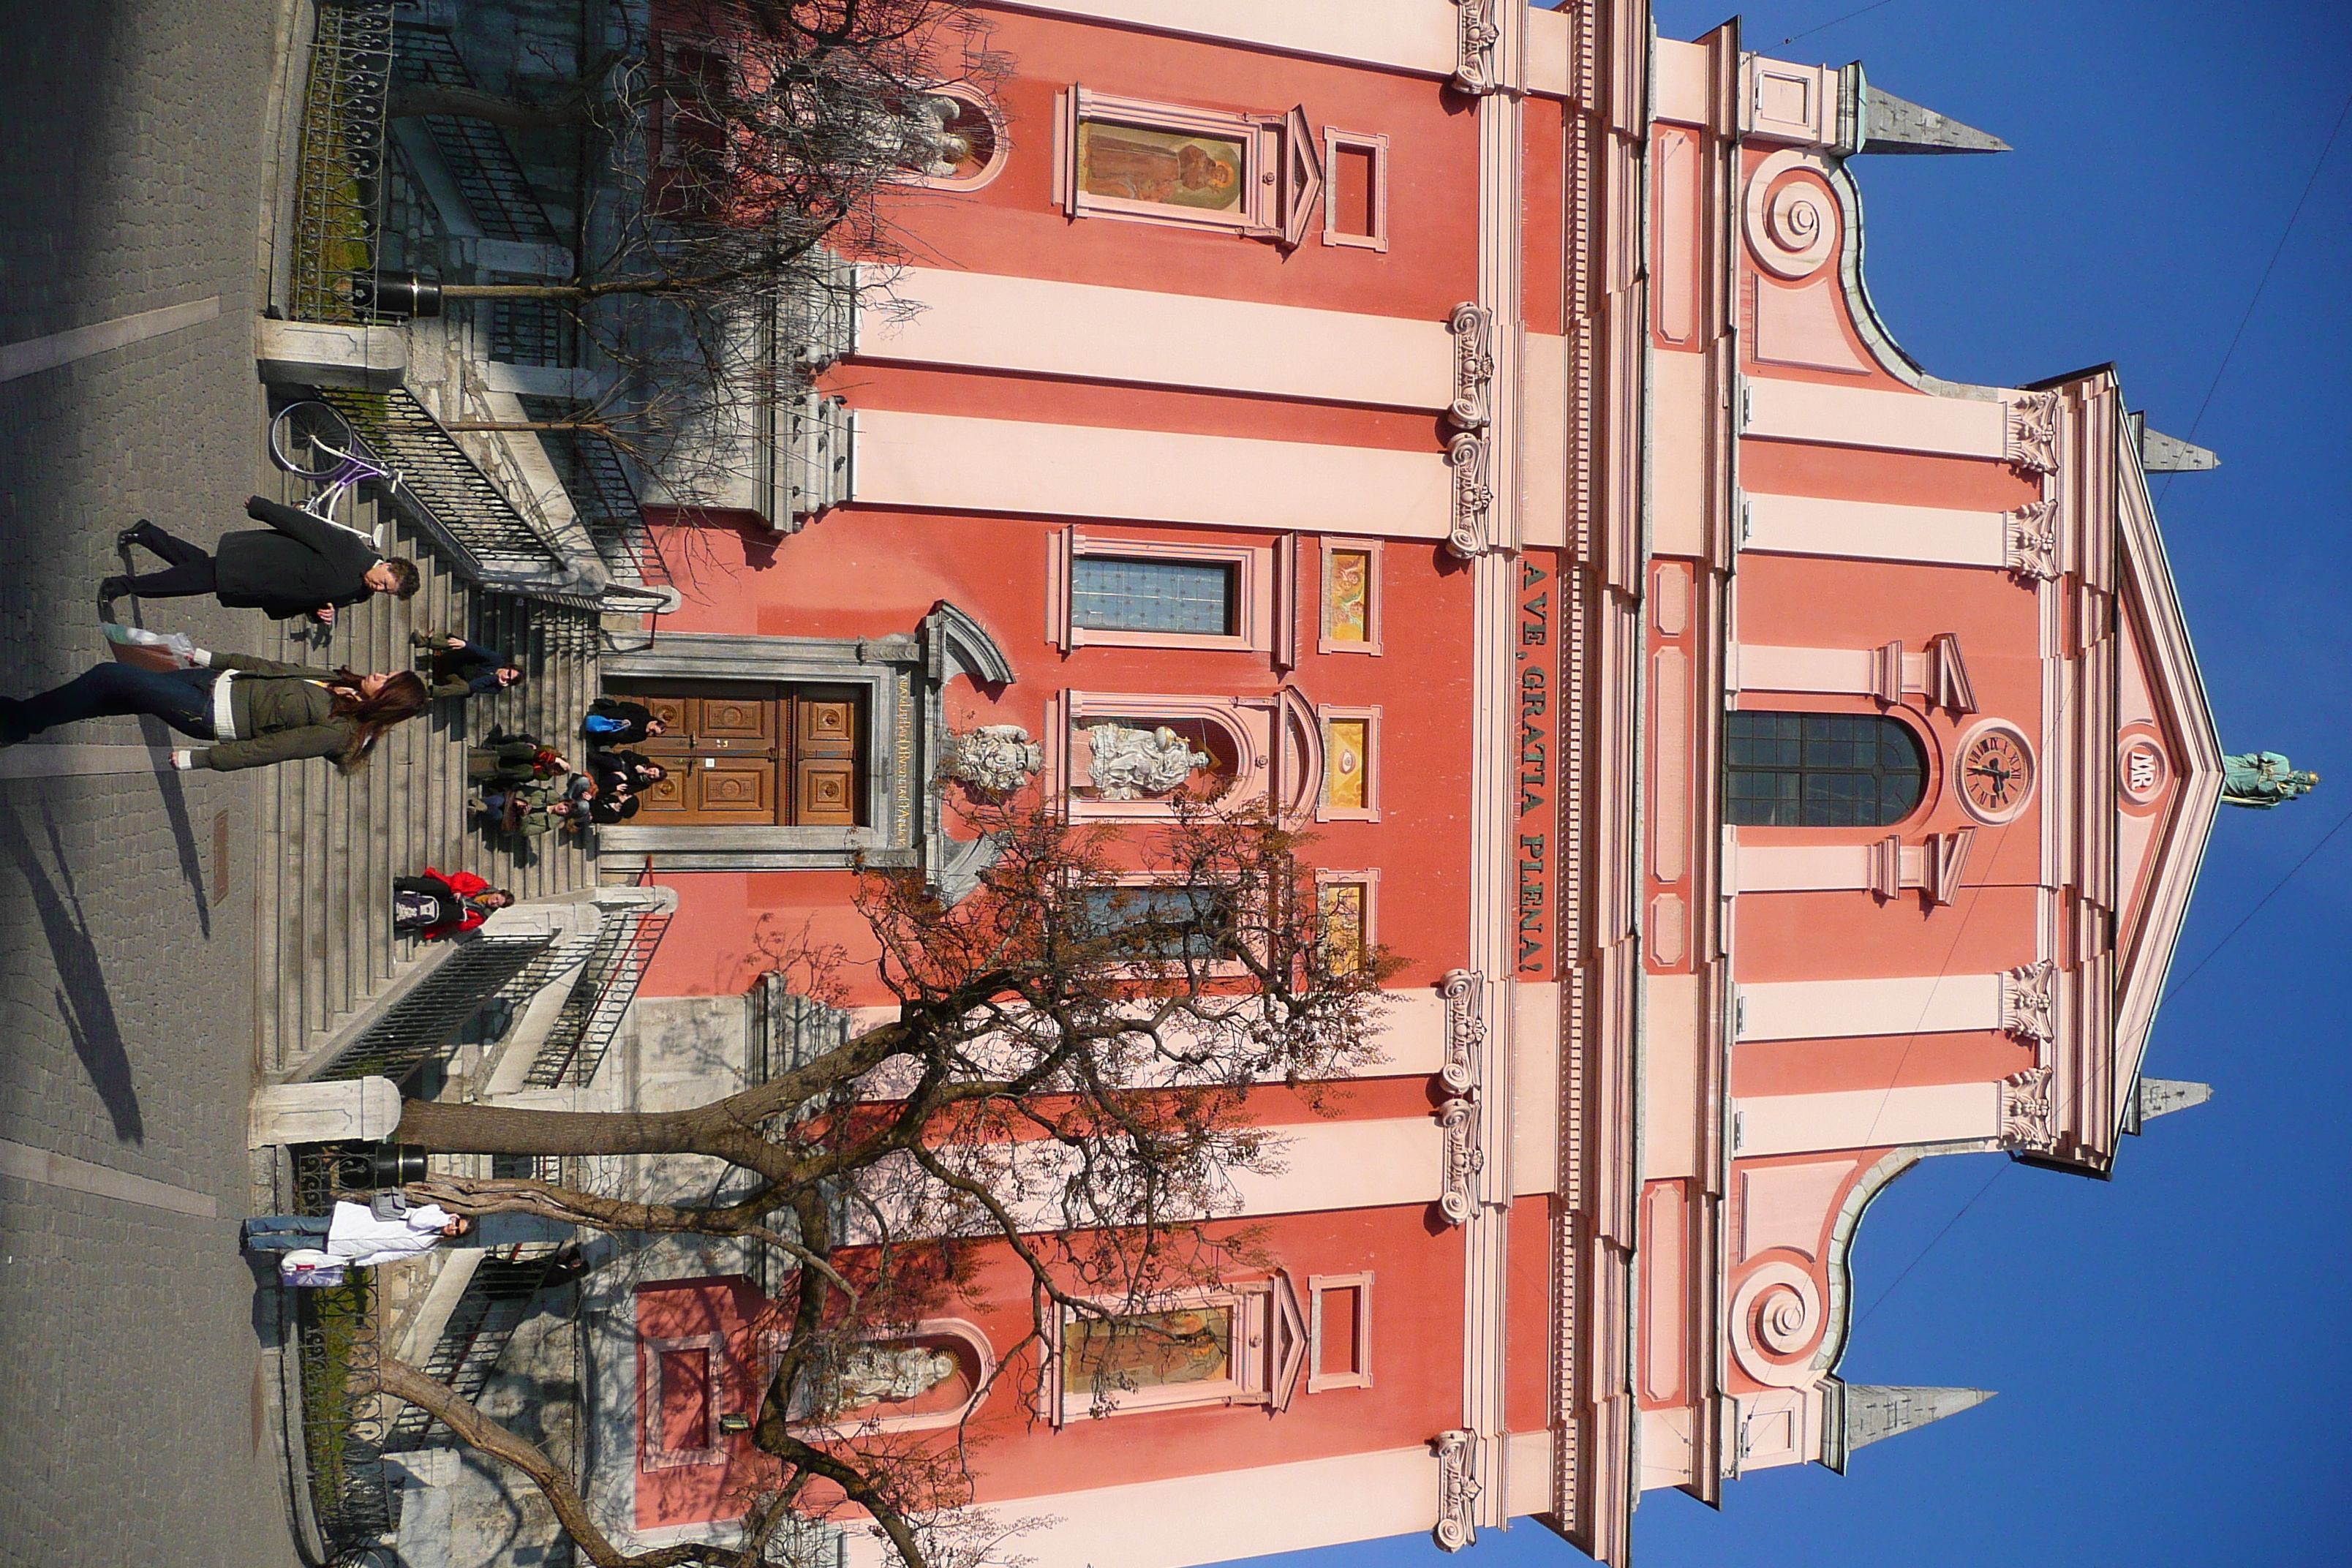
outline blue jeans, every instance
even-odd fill
[[[208,742],[215,738],[212,718],[213,689],[221,672],[201,668],[161,673],[116,661],[98,665],[60,687],[22,700],[0,699],[0,741],[14,741],[55,727],[99,716],[152,715],[187,736]]]
[[[244,1222],[243,1239],[245,1249],[251,1252],[280,1253],[324,1247],[331,1224],[331,1216],[268,1215],[253,1217]]]

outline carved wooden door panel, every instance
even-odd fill
[[[636,748],[668,766],[669,777],[643,795],[637,823],[648,826],[790,826],[846,827],[859,825],[860,748],[866,738],[861,701],[856,689],[667,683],[627,693],[666,722],[668,732]]]
[[[856,763],[858,738],[857,708],[854,693],[804,688],[794,699],[794,819],[800,826],[856,826]]]
[[[779,692],[768,685],[720,688],[676,685],[632,694],[667,724],[669,733],[646,741],[638,749],[668,767],[670,776],[644,795],[637,821],[644,826],[773,826],[779,822]]]

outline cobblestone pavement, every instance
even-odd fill
[[[271,1304],[235,1249],[249,1192],[242,1120],[253,1079],[253,781],[164,771],[0,781],[0,1563],[53,1565],[144,1563],[269,1566],[294,1561],[259,1377]],[[216,299],[212,319],[0,383],[0,691],[21,696],[106,657],[95,626],[94,583],[114,566],[113,532],[141,515],[205,542],[241,521],[239,504],[260,479],[262,397],[252,358],[258,200],[278,0],[0,0],[0,101],[8,105],[0,170],[0,345],[16,346],[146,310]],[[233,650],[266,630],[256,613],[223,611],[207,600],[157,603],[147,622]],[[117,719],[56,734],[0,756],[16,757],[50,741],[163,744],[163,727]]]

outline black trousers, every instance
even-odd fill
[[[215,593],[215,558],[197,545],[179,539],[151,523],[142,523],[136,531],[136,542],[167,563],[166,570],[109,579],[109,589],[145,598],[205,595]]]

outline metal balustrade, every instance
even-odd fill
[[[351,276],[373,273],[377,264],[385,191],[385,99],[393,70],[394,32],[391,0],[317,0],[317,34],[310,53],[298,158],[288,306],[295,320],[333,322],[373,319],[352,306],[347,286]]]

